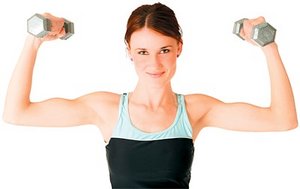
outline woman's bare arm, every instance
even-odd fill
[[[63,19],[61,19],[54,17],[52,22],[54,27],[56,26],[49,35],[41,39],[30,35],[26,39],[24,46],[10,81],[7,93],[3,115],[3,117],[6,122],[18,125],[47,126],[69,126],[87,124],[95,124],[99,125],[105,122],[103,118],[109,119],[107,115],[110,112],[113,116],[117,111],[117,107],[119,99],[119,95],[111,93],[99,92],[90,94],[74,99],[53,98],[45,100],[41,102],[33,102],[30,100],[30,96],[32,81],[32,77],[38,51],[41,45],[46,41],[57,39],[65,33],[58,27],[62,27],[61,22],[63,25]]]
[[[268,67],[271,87],[271,101],[269,107],[261,107],[246,103],[225,103],[219,100],[209,97],[205,97],[202,95],[194,95],[190,97],[194,102],[194,105],[190,105],[194,111],[191,112],[199,112],[199,106],[205,101],[206,110],[197,115],[203,115],[198,118],[196,127],[211,126],[215,126],[227,129],[243,131],[275,131],[288,130],[297,127],[297,116],[294,98],[292,88],[281,58],[278,49],[277,44],[274,42],[261,48],[265,56]],[[249,20],[249,22],[260,22],[265,20],[261,17],[257,19]],[[250,32],[245,32],[244,37],[250,42]],[[251,24],[247,25],[246,23],[245,30],[251,31]],[[195,104],[198,104],[198,107]]]

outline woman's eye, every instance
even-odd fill
[[[148,52],[146,51],[139,51],[138,54],[143,55],[148,55]]]
[[[162,49],[161,52],[161,54],[164,54],[170,52],[170,50],[168,49]]]

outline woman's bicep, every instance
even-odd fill
[[[251,104],[245,103],[224,103],[219,101],[215,101],[206,115],[204,120],[207,126],[213,126],[231,130],[244,131],[271,131],[282,130],[276,118],[269,108],[265,107],[259,107]]]
[[[84,102],[84,98],[80,98],[72,100],[60,98],[53,98],[44,101],[31,103],[30,105],[16,116],[13,122],[15,124],[21,125],[40,126],[73,126],[91,123],[96,115],[94,111]]]

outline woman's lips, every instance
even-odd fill
[[[154,78],[158,78],[162,76],[165,72],[146,72],[146,75],[147,73],[150,77]]]

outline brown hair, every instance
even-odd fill
[[[145,27],[152,29],[166,36],[167,36],[171,37],[175,39],[179,42],[182,43],[182,31],[179,25],[175,15],[174,11],[165,5],[164,5],[160,3],[156,3],[152,5],[143,5],[134,10],[131,14],[128,20],[127,25],[127,29],[125,35],[125,43],[129,44],[132,33],[136,31]]]

